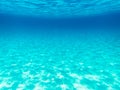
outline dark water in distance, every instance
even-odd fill
[[[119,8],[120,4],[120,0],[53,0],[55,1],[47,0],[1,0],[0,3],[0,90],[120,90],[120,28],[120,10]]]

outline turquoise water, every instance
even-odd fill
[[[120,90],[120,0],[0,0],[0,90]]]
[[[5,12],[7,13],[20,15],[41,16],[45,16],[49,17],[50,15],[50,17],[63,16],[61,17],[66,16],[85,16],[104,13],[109,12],[116,11],[120,10],[120,0],[51,0],[53,1],[49,0],[1,0],[0,3],[0,9],[1,13],[5,13]]]
[[[40,35],[38,36],[40,37],[30,35],[26,35],[26,37],[19,35],[21,36],[13,36],[15,35],[4,37],[6,36],[1,36],[0,39],[0,90],[119,90],[120,88],[120,39],[115,35],[105,34],[82,34],[78,33],[80,34],[71,34],[65,35],[61,37],[46,35],[48,36]]]

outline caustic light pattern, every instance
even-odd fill
[[[59,16],[63,15],[68,16],[74,16],[89,15],[98,14],[107,12],[112,11],[120,10],[120,0],[0,0],[0,12],[8,12],[14,14],[32,15],[51,16]]]
[[[0,63],[0,76],[0,90],[119,90],[120,88],[120,62],[120,41],[117,39],[111,38],[105,39],[107,38],[99,38],[87,40],[82,38],[76,39],[65,39],[62,41],[58,39],[59,38],[53,40],[49,39],[44,39],[42,38],[38,40],[34,39],[28,40],[15,38],[10,40],[10,39],[3,40],[2,38],[0,41]]]

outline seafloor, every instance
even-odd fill
[[[120,28],[120,0],[0,0],[0,90],[120,90]],[[47,28],[49,30],[43,30]],[[89,30],[82,30],[87,29]]]
[[[104,34],[84,34],[76,33],[78,34],[64,35],[63,36],[47,35],[45,36],[42,34],[38,36],[26,35],[26,37],[19,35],[12,35],[4,36],[6,35],[1,35],[0,40],[0,90],[120,90],[120,41],[119,36],[106,33]]]

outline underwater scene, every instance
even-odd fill
[[[0,0],[0,90],[120,90],[120,0]]]

